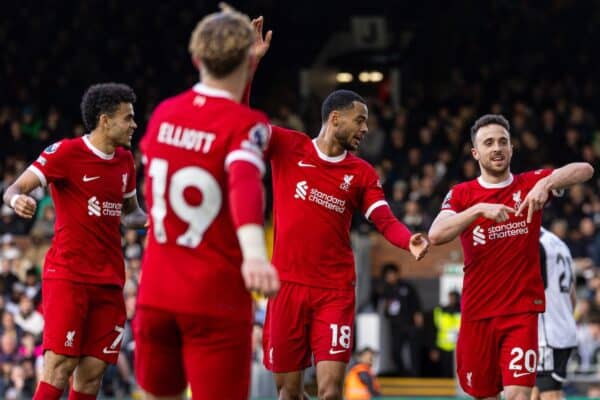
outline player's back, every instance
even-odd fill
[[[242,257],[229,209],[227,167],[233,160],[244,159],[262,167],[262,154],[250,143],[252,136],[255,141],[268,140],[267,133],[255,131],[266,126],[264,116],[232,100],[227,93],[198,84],[193,89],[165,101],[155,110],[141,145],[144,155],[146,182],[145,193],[151,220],[147,249],[145,253],[139,304],[187,313],[209,314],[234,318],[249,318],[250,297],[245,289],[240,272]]]

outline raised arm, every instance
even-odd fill
[[[494,220],[497,222],[503,222],[508,220],[510,212],[514,214],[515,210],[505,205],[501,204],[480,203],[472,206],[464,211],[458,213],[448,210],[442,210],[438,215],[432,224],[429,231],[429,239],[433,245],[440,245],[451,241],[461,234],[465,229],[479,217],[483,217]]]
[[[248,81],[242,97],[242,103],[248,105],[250,102],[250,95],[253,78],[260,61],[265,55],[269,49],[272,38],[272,32],[270,29],[263,37],[263,28],[264,18],[260,16],[251,21],[256,33],[256,40],[251,50],[253,57],[253,64],[250,71]]]
[[[24,218],[31,219],[35,213],[37,205],[35,199],[28,195],[31,191],[38,187],[42,184],[40,180],[36,174],[29,170],[25,170],[17,179],[14,183],[7,188],[3,196],[3,202],[15,210],[16,214]]]
[[[553,171],[553,173],[544,178],[540,179],[529,192],[517,211],[516,215],[520,216],[526,208],[528,209],[527,222],[531,222],[534,211],[541,210],[548,199],[550,191],[564,189],[576,184],[584,182],[590,179],[594,173],[594,169],[588,162],[577,162],[568,164]]]

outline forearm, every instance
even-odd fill
[[[11,199],[12,201],[13,197],[22,193],[20,189],[17,185],[13,184],[8,187],[5,191],[3,197],[3,202],[7,205],[13,208],[13,204],[11,204]]]
[[[447,216],[440,214],[433,223],[429,231],[428,236],[433,245],[440,245],[451,241],[457,237],[474,221],[480,216],[477,206],[477,204],[459,213]]]
[[[391,243],[397,247],[407,250],[409,249],[409,244],[412,233],[406,226],[395,218],[388,206],[381,206],[374,209],[370,216],[370,219],[374,224],[379,232]]]
[[[557,169],[550,175],[540,180],[548,191],[553,190],[558,190],[570,187],[575,184],[584,182],[590,179],[594,173],[594,169],[588,162],[577,162],[575,163],[571,163]]]
[[[124,215],[121,221],[124,226],[129,229],[140,229],[145,227],[147,222],[148,218],[147,214],[139,207],[130,212]]]

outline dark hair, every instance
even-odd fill
[[[356,92],[348,90],[336,90],[329,95],[324,101],[322,105],[322,122],[326,122],[331,112],[344,109],[348,109],[353,107],[353,102],[358,102],[366,104],[366,101],[359,95]]]
[[[389,264],[385,264],[382,268],[382,276],[384,276],[385,277],[388,273],[393,272],[397,273],[399,272],[399,268],[396,264],[392,263],[387,263]]]
[[[510,124],[506,118],[502,115],[498,114],[486,114],[476,120],[472,127],[470,131],[472,144],[475,145],[475,138],[477,133],[480,128],[490,125],[494,124],[502,126],[504,128],[508,131],[510,131]]]
[[[87,130],[90,131],[96,128],[101,114],[106,114],[111,115],[116,111],[121,103],[135,103],[136,96],[132,88],[125,84],[113,83],[103,83],[90,86],[84,94],[80,105],[84,124]]]

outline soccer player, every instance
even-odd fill
[[[121,247],[120,222],[131,228],[142,228],[146,222],[146,214],[139,208],[136,197],[136,180],[133,157],[129,149],[135,127],[133,104],[136,98],[132,89],[124,84],[106,83],[91,86],[82,97],[81,108],[83,120],[90,134],[79,138],[62,140],[46,148],[37,159],[4,193],[4,202],[12,207],[19,216],[30,219],[35,213],[37,202],[27,194],[37,187],[49,185],[56,211],[55,234],[52,245],[46,256],[43,271],[43,306],[45,321],[43,336],[44,360],[43,375],[33,399],[59,399],[73,374],[73,380],[68,399],[94,399],[99,391],[104,371],[109,363],[116,363],[121,342],[126,314],[122,290],[124,283],[124,262]]]
[[[255,33],[248,17],[230,8],[203,18],[192,33],[189,48],[194,63],[199,67],[202,81],[189,90],[164,101],[154,110],[141,145],[145,159],[146,197],[151,217],[148,245],[145,253],[134,329],[136,340],[135,373],[146,398],[180,399],[189,381],[193,399],[219,399],[244,400],[248,398],[251,360],[252,306],[250,289],[272,296],[280,287],[276,271],[268,261],[263,228],[263,188],[261,178],[265,169],[263,153],[269,142],[270,132],[266,116],[239,103],[248,79]]]
[[[336,90],[326,98],[322,106],[322,128],[317,138],[313,140],[304,133],[273,126],[268,155],[271,161],[274,197],[274,215],[275,233],[273,263],[277,268],[282,283],[280,291],[268,304],[263,340],[264,360],[265,366],[274,373],[280,399],[299,399],[303,397],[303,370],[311,365],[311,356],[315,360],[319,399],[342,399],[342,387],[347,364],[351,356],[353,339],[356,277],[349,234],[352,215],[356,211],[364,215],[392,244],[409,251],[419,260],[425,255],[430,243],[420,234],[413,234],[394,217],[387,203],[376,171],[370,164],[354,155],[367,131],[368,112],[366,102],[360,95],[348,90]],[[265,41],[262,37],[262,17],[254,22],[257,33],[257,58],[262,57],[268,48],[272,34],[268,33]]]
[[[562,386],[566,379],[566,370],[569,357],[572,352],[577,346],[577,329],[574,317],[574,308],[576,300],[575,291],[575,278],[573,269],[571,252],[565,243],[552,233],[542,227],[540,237],[540,261],[542,277],[544,283],[546,302],[546,311],[539,315],[538,326],[539,359],[535,387],[532,394],[532,400],[558,400],[563,399]]]
[[[545,305],[543,284],[539,270],[539,237],[543,207],[553,192],[590,179],[593,174],[593,167],[587,163],[572,163],[556,170],[544,169],[513,175],[509,169],[513,151],[510,138],[508,121],[501,115],[484,115],[475,122],[471,129],[472,155],[479,163],[481,173],[477,179],[456,185],[447,195],[441,207],[441,211],[430,228],[429,237],[434,245],[446,243],[460,235],[465,261],[461,327],[457,345],[457,372],[462,388],[474,398],[496,398],[504,387],[506,399],[529,399],[534,384],[537,359],[537,314],[544,311]]]

